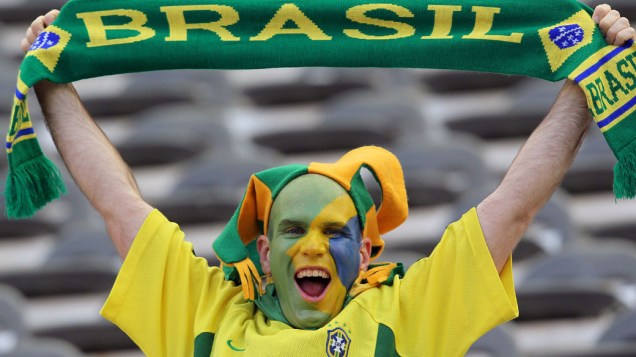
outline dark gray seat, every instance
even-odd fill
[[[446,122],[446,126],[451,130],[473,134],[488,140],[505,138],[526,137],[536,128],[548,112],[560,88],[560,84],[543,81],[527,80],[520,83],[508,92],[511,104],[508,108],[498,113],[470,113],[464,116],[451,119]]]
[[[252,139],[258,145],[274,149],[285,154],[290,154],[335,151],[345,151],[365,145],[387,146],[394,145],[407,136],[423,136],[425,131],[423,118],[416,104],[403,97],[387,95],[377,92],[363,91],[345,95],[324,106],[321,121],[314,127],[299,129],[284,130],[258,135]]]
[[[145,111],[136,117],[138,123],[130,132],[127,138],[117,144],[117,148],[126,162],[133,167],[168,164],[188,160],[207,150],[219,150],[228,149],[232,144],[232,138],[227,128],[223,125],[222,120],[224,114],[222,106],[165,105]]]
[[[485,90],[506,88],[518,83],[524,79],[523,77],[506,75],[491,73],[460,71],[436,71],[427,75],[422,77],[423,84],[434,93],[442,94],[457,93],[463,92]]]
[[[112,286],[116,277],[121,260],[100,220],[78,215],[76,220],[69,221],[65,227],[58,232],[58,239],[42,265],[33,269],[4,272],[0,273],[0,282],[12,286],[28,297],[53,296],[78,293],[107,292]]]
[[[492,181],[494,175],[488,171],[487,166],[479,153],[479,148],[475,142],[462,137],[449,137],[446,143],[424,143],[420,142],[404,144],[396,146],[392,150],[401,162],[404,174],[410,206],[429,206],[452,202],[473,187],[479,187]]]
[[[45,13],[52,9],[60,9],[68,0],[22,0],[15,2],[10,2],[0,5],[0,22],[15,24],[18,23],[30,24],[36,17]]]
[[[60,326],[49,327],[33,331],[33,335],[39,338],[48,338],[65,341],[75,346],[84,352],[89,353],[136,349],[137,347],[131,339],[126,334],[113,324],[102,319],[91,322],[85,322]]]
[[[13,98],[15,92],[17,80],[17,75],[19,68],[19,63],[15,63],[11,61],[0,59],[0,95],[5,99],[0,102],[0,114],[5,116],[6,119],[9,119],[13,104],[12,98]]]
[[[255,153],[243,156],[230,153],[212,153],[209,155],[193,161],[184,170],[184,175],[164,198],[159,199],[154,203],[157,208],[171,220],[180,224],[186,224],[227,221],[231,217],[242,198],[251,175],[255,173],[278,165],[276,158],[261,153],[260,155]]]
[[[515,340],[509,330],[509,326],[503,325],[491,330],[475,342],[468,351],[466,356],[497,357],[515,357],[519,355]]]
[[[28,330],[23,317],[23,312],[25,308],[25,302],[23,297],[18,291],[13,288],[8,286],[0,285],[0,356],[5,357],[79,357],[83,355],[74,347],[62,340],[33,338]]]
[[[521,320],[556,318],[565,318],[597,316],[607,311],[624,307],[624,303],[616,291],[617,286],[636,283],[636,251],[633,247],[621,245],[614,247],[603,246],[565,251],[540,259],[528,272],[525,278],[518,288],[518,298]]]
[[[263,84],[250,87],[244,90],[245,95],[255,104],[259,106],[271,106],[297,104],[302,103],[321,102],[350,91],[370,88],[369,77],[372,76],[374,69],[351,69],[329,68],[305,68],[302,75],[296,81],[284,83],[279,83]]]
[[[18,344],[14,350],[4,354],[0,353],[0,356],[5,357],[81,357],[85,355],[79,351],[76,347],[69,343],[60,339],[42,338],[31,338],[24,338],[18,342]]]
[[[599,339],[598,344],[614,343],[631,343],[636,344],[636,311],[626,311],[625,313],[619,314],[609,327],[604,332]]]
[[[567,191],[573,194],[601,192],[611,192],[614,174],[613,170],[617,160],[608,145],[600,131],[595,125],[593,125],[584,141],[579,152],[572,165],[568,171],[561,185]]]
[[[631,357],[636,356],[636,311],[625,311],[619,313],[615,319],[603,333],[600,337],[595,346],[584,351],[569,352],[554,354],[550,354],[546,357],[594,357],[598,356],[611,357]]]
[[[201,105],[226,104],[232,100],[234,95],[221,71],[203,70],[169,70],[121,74],[122,78],[126,80],[127,84],[122,91],[114,95],[85,97],[83,101],[88,111],[95,117],[115,117],[125,115],[135,114],[153,107],[169,104],[182,104]]]
[[[612,6],[612,8],[617,10],[622,14],[620,15],[626,17],[631,20],[636,17],[636,5],[633,1],[617,0],[587,0],[583,1],[589,5],[589,6],[594,7],[601,4],[608,4]]]
[[[518,261],[556,252],[573,243],[578,234],[577,230],[570,218],[560,194],[556,193],[548,202],[537,214],[533,222],[513,252],[513,260]],[[468,191],[463,195],[454,203],[453,212],[451,216],[451,222],[460,218],[463,213],[474,207],[496,189],[496,183],[483,185],[475,188]]]
[[[18,220],[8,219],[6,216],[5,197],[3,195],[0,199],[0,240],[5,239],[28,238],[38,235],[54,233],[59,229],[58,224],[41,213],[37,213],[32,218]],[[6,174],[2,174],[0,177],[0,189],[4,192],[4,181],[6,178]]]

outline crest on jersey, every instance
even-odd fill
[[[351,342],[351,340],[344,330],[338,327],[328,331],[326,343],[326,356],[331,357],[344,357],[348,356],[349,347]]]

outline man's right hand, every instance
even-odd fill
[[[38,17],[34,20],[27,30],[25,36],[22,40],[20,46],[22,50],[26,53],[30,48],[33,44],[40,33],[47,27],[58,17],[59,11],[54,9],[50,11],[46,14]]]

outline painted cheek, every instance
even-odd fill
[[[339,238],[335,237],[335,238],[330,239],[330,252],[335,262],[338,276],[341,282],[347,290],[350,289],[353,283],[359,274],[360,260],[359,249],[360,237],[343,237]],[[353,230],[353,225],[357,224],[357,217],[353,217],[347,224],[351,232],[355,232],[358,230]]]

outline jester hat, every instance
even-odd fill
[[[252,175],[241,203],[224,229],[214,242],[213,247],[227,278],[242,286],[245,299],[255,300],[257,290],[260,296],[262,291],[261,282],[262,271],[256,245],[257,238],[267,232],[270,212],[273,202],[284,187],[294,179],[307,174],[319,174],[330,178],[346,190],[355,205],[363,236],[370,239],[372,244],[371,259],[377,258],[385,247],[381,235],[394,229],[404,222],[408,214],[407,198],[402,169],[398,159],[390,152],[379,147],[367,146],[350,151],[334,163],[311,163],[307,165],[293,164],[269,169]],[[377,210],[361,176],[362,167],[368,169],[381,187],[382,199],[380,206]]]

